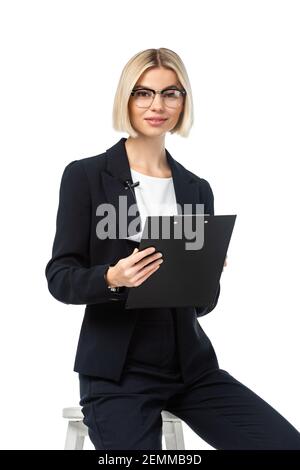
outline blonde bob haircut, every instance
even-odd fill
[[[184,98],[184,107],[176,125],[170,132],[171,134],[176,133],[183,137],[187,137],[193,124],[193,103],[190,83],[186,69],[180,57],[172,50],[165,48],[148,49],[135,54],[128,62],[125,66],[121,74],[114,99],[112,124],[114,129],[121,132],[126,132],[133,138],[139,136],[132,126],[129,114],[128,103],[131,96],[131,92],[142,73],[148,69],[155,67],[163,67],[173,70],[177,75],[178,79],[183,87],[187,92]]]

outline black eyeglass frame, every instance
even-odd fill
[[[180,92],[183,97],[187,94],[186,90],[177,88],[178,87],[167,87],[161,90],[155,90],[147,87],[143,87],[141,86],[137,88],[133,88],[131,92],[131,96],[134,96],[134,94],[136,91],[145,90],[150,91],[154,93],[154,95],[153,100],[156,94],[162,94],[164,91],[169,90],[176,90]]]

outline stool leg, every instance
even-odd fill
[[[82,427],[80,422],[73,421],[69,421],[68,424],[66,437],[64,450],[83,450],[85,436],[82,432]]]
[[[163,425],[163,433],[165,441],[166,449],[169,450],[174,450],[177,448],[176,445],[175,428],[174,430],[173,422],[171,421],[164,420]]]
[[[180,450],[184,450],[185,448],[183,431],[182,422],[180,421],[176,421],[173,423],[174,427],[174,431],[176,443],[176,449]]]
[[[182,422],[173,420],[171,421],[164,421],[163,424],[163,434],[165,439],[166,449],[169,450],[184,450],[185,448],[184,442],[184,438],[182,426]]]
[[[175,437],[174,435],[172,423],[169,421],[164,421],[163,424],[163,434],[165,441],[165,445],[167,450],[175,449],[176,443]]]

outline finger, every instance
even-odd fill
[[[155,253],[149,256],[147,256],[135,264],[134,267],[136,269],[136,273],[137,272],[141,270],[145,267],[147,266],[149,267],[153,266],[154,263],[159,260],[162,260],[162,253],[158,252],[155,252]]]
[[[147,274],[140,277],[135,281],[134,280],[134,284],[136,287],[140,285],[141,284],[156,271],[159,269],[160,265],[159,265],[151,269]]]
[[[138,268],[140,267],[136,267],[135,271],[133,271],[132,275],[133,277],[132,281],[134,282],[138,281],[141,277],[143,277],[153,270],[155,269],[163,262],[162,259],[159,259],[148,265],[147,266],[140,269]]]
[[[146,249],[141,251],[136,251],[138,252],[134,253],[133,254],[135,258],[135,262],[141,261],[140,260],[144,257],[152,254],[157,250],[153,247],[150,247]]]

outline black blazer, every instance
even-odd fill
[[[127,196],[127,207],[136,202],[134,195],[124,184],[127,179],[132,182],[129,164],[124,137],[102,154],[73,161],[66,166],[62,175],[59,194],[59,202],[56,221],[56,229],[51,258],[46,265],[45,272],[50,293],[59,301],[67,304],[86,305],[78,343],[74,367],[74,371],[84,374],[120,381],[130,340],[138,313],[138,309],[126,310],[124,306],[129,290],[127,286],[121,293],[110,293],[104,278],[104,274],[110,265],[116,264],[120,258],[128,257],[132,253],[125,238],[111,238],[101,239],[97,236],[96,227],[101,218],[96,214],[97,205],[106,202],[113,204],[116,210],[116,222],[118,235],[118,196]],[[205,315],[215,308],[220,292],[220,282],[214,303],[200,308],[177,308],[173,310],[178,334],[181,370],[185,382],[218,363],[212,344],[197,321],[197,317]],[[206,180],[195,175],[174,159],[166,149],[167,160],[171,168],[177,203],[183,208],[183,204],[192,204],[192,213],[195,213],[195,203],[205,203],[205,213],[214,214],[214,199],[212,189]],[[128,225],[136,216],[128,217]]]

